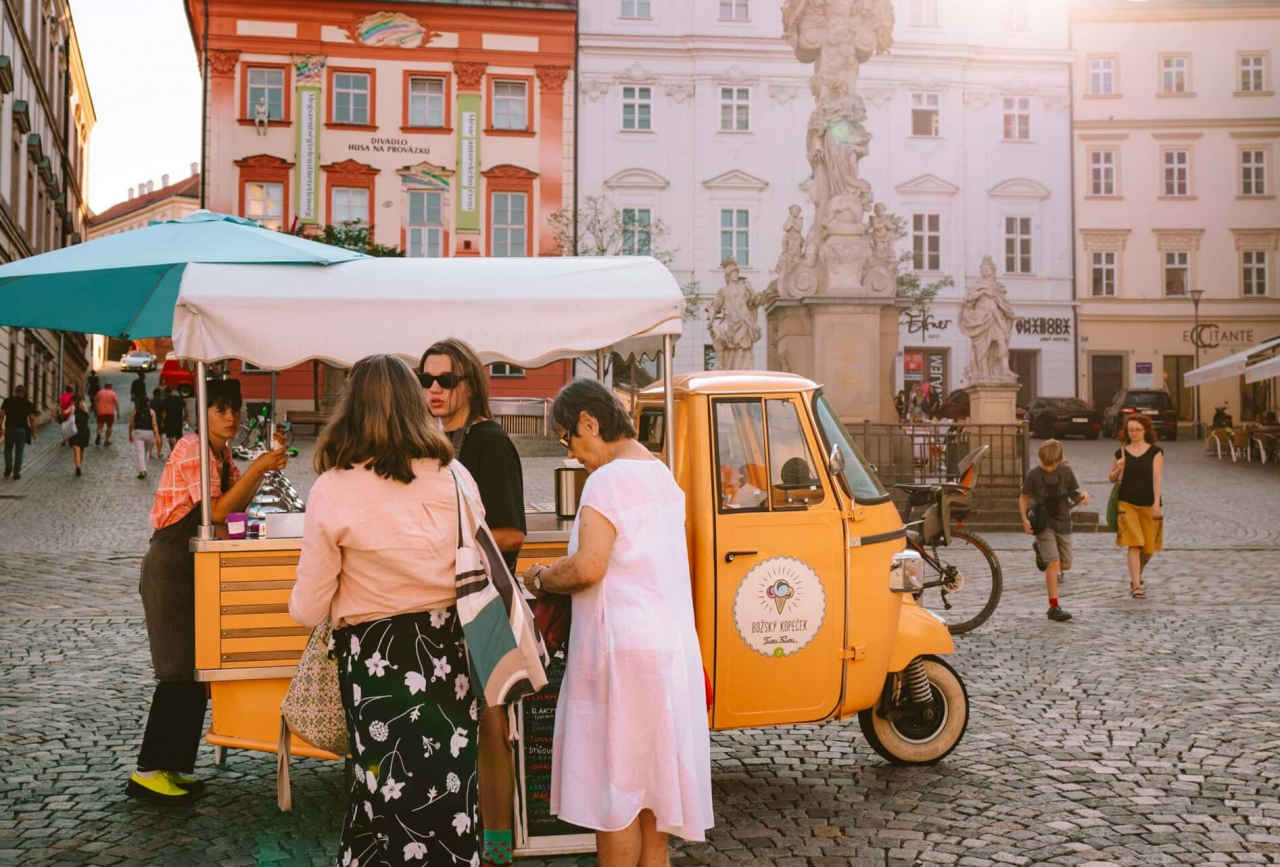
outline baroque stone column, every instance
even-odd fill
[[[232,162],[246,155],[234,152],[234,134],[238,127],[236,121],[242,117],[235,80],[241,52],[237,50],[209,49],[208,57],[209,116],[222,122],[210,123],[208,130],[208,166],[204,167],[202,181],[206,190],[206,207],[214,211],[230,214],[239,214],[238,176]]]
[[[539,205],[537,219],[539,241],[538,250],[541,255],[559,255],[560,251],[556,246],[554,229],[549,217],[563,205],[565,105],[564,101],[565,83],[571,67],[560,65],[536,65],[535,70],[539,87],[539,120],[538,124],[539,146]]]

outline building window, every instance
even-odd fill
[[[1171,56],[1162,58],[1162,71],[1161,88],[1163,94],[1184,94],[1189,92],[1189,58],[1185,56]]]
[[[745,87],[720,87],[721,120],[720,125],[721,131],[732,131],[739,132],[750,131],[750,89]]]
[[[1245,297],[1263,297],[1267,295],[1267,271],[1268,265],[1266,251],[1258,250],[1247,250],[1242,252],[1242,265],[1243,293]]]
[[[749,0],[720,0],[720,20],[725,21],[745,21],[749,20]]]
[[[246,68],[245,73],[247,78],[246,101],[244,117],[248,119],[255,119],[258,103],[265,98],[268,110],[268,117],[272,120],[283,120],[285,116],[285,69],[277,67],[251,67]]]
[[[1096,58],[1090,60],[1089,65],[1090,74],[1089,89],[1090,95],[1101,96],[1107,96],[1116,94],[1116,62],[1114,58]]]
[[[408,258],[439,258],[444,256],[443,194],[439,192],[421,191],[410,191],[408,195],[409,212],[406,241]]]
[[[1029,29],[1029,11],[1028,0],[1005,0],[1003,15],[1003,28],[1007,30],[1024,31]]]
[[[1189,168],[1190,152],[1186,150],[1166,150],[1163,155],[1164,187],[1164,195],[1170,197],[1184,197],[1189,195]]]
[[[408,81],[408,126],[415,127],[439,128],[445,126],[445,83],[442,78],[411,76]]]
[[[931,92],[913,92],[911,96],[912,118],[912,136],[935,137],[940,136],[939,112],[940,94]]]
[[[1246,149],[1241,151],[1241,196],[1263,196],[1267,194],[1266,171],[1266,149]]]
[[[1092,264],[1091,268],[1092,296],[1097,297],[1114,297],[1116,293],[1116,253],[1112,251],[1095,251],[1091,254]]]
[[[631,256],[638,255],[643,257],[651,254],[651,209],[623,208],[622,213],[622,237],[621,254]]]
[[[651,131],[652,88],[647,86],[626,86],[622,88],[623,102],[622,128],[626,130],[639,131]]]
[[[245,182],[244,187],[244,217],[257,222],[265,228],[280,232],[283,228],[283,213],[284,185],[280,183],[258,182]]]
[[[332,76],[332,123],[364,126],[371,125],[371,76],[367,73],[335,71]]]
[[[1164,255],[1164,280],[1166,297],[1187,297],[1189,284],[1189,251],[1166,251]]]
[[[720,232],[721,260],[733,258],[740,267],[750,267],[749,212],[744,209],[722,209],[720,213]]]
[[[1239,90],[1244,93],[1259,93],[1264,91],[1265,85],[1265,55],[1259,54],[1245,54],[1239,56]]]
[[[649,0],[621,0],[621,18],[650,18],[650,4]]]
[[[1111,150],[1093,151],[1090,156],[1090,188],[1092,196],[1114,196],[1116,192],[1116,152]]]
[[[1032,229],[1030,217],[1005,217],[1005,271],[1009,274],[1032,274]]]
[[[1030,127],[1031,123],[1030,104],[1030,97],[1003,97],[1003,136],[1005,141],[1030,141]]]
[[[335,225],[342,225],[348,223],[356,223],[367,226],[369,222],[369,189],[361,187],[335,187],[331,189],[330,222]]]
[[[529,130],[528,115],[528,83],[521,81],[495,81],[493,85],[493,128],[498,130],[525,131]]]
[[[526,374],[525,369],[512,364],[501,362],[491,364],[490,371],[491,378],[524,378]]]
[[[491,199],[492,213],[492,231],[490,255],[496,257],[523,257],[528,255],[527,213],[528,197],[526,193],[510,192],[494,192]]]
[[[938,26],[938,0],[911,0],[910,13],[910,21],[912,26]]]
[[[913,214],[912,219],[912,233],[913,271],[940,271],[940,214]]]

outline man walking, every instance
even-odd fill
[[[138,370],[135,381],[131,384],[131,402],[136,403],[147,400],[147,387],[145,371]]]
[[[24,385],[18,385],[11,396],[0,403],[0,421],[3,425],[4,435],[4,478],[12,477],[16,480],[20,480],[25,446],[30,442],[34,442],[36,411],[34,406],[26,397],[26,389]]]
[[[97,422],[95,445],[102,444],[103,427],[106,426],[106,445],[110,445],[114,423],[119,417],[119,400],[112,383],[108,381],[102,390],[98,392],[94,400],[94,410]]]

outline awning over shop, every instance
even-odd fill
[[[1280,348],[1280,337],[1274,337],[1255,346],[1214,362],[1202,366],[1185,374],[1184,381],[1186,387],[1193,387],[1245,374],[1248,363],[1252,357],[1268,351]]]
[[[1245,381],[1250,384],[1261,382],[1274,377],[1280,377],[1280,355],[1250,365],[1245,371]]]

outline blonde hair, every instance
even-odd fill
[[[1059,463],[1063,460],[1064,455],[1064,451],[1060,442],[1055,439],[1048,439],[1039,447],[1038,456],[1042,465],[1049,465]]]
[[[417,379],[406,363],[392,355],[373,355],[360,360],[353,366],[333,415],[320,434],[314,459],[314,467],[320,474],[332,468],[351,469],[358,465],[374,471],[378,476],[410,484],[415,478],[411,461],[422,458],[434,459],[444,466],[453,459],[452,447],[431,415]]]

